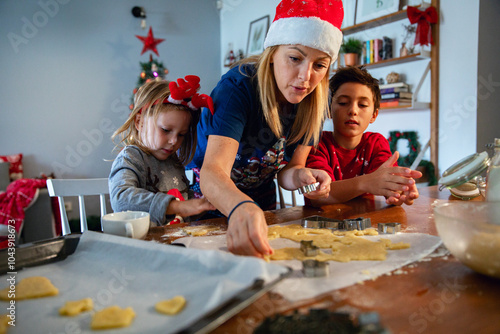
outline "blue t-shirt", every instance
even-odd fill
[[[297,144],[286,145],[286,139],[290,132],[296,115],[296,108],[288,115],[284,115],[280,117],[284,134],[284,138],[277,138],[266,123],[258,94],[257,79],[254,75],[256,68],[252,65],[246,65],[241,68],[235,67],[223,76],[211,94],[214,104],[215,111],[213,116],[206,107],[202,112],[198,128],[197,150],[193,162],[200,169],[202,165],[209,135],[215,135],[233,138],[240,143],[231,174],[231,178],[238,188],[266,208],[275,205],[276,200],[275,187],[273,180],[278,171],[290,161]]]

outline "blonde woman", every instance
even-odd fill
[[[237,254],[261,257],[273,253],[267,239],[267,226],[263,210],[275,209],[276,197],[274,179],[277,175],[280,185],[289,190],[319,182],[319,188],[306,196],[314,199],[328,196],[331,179],[325,171],[305,168],[305,163],[311,146],[318,143],[322,125],[328,110],[328,81],[330,65],[337,57],[342,38],[340,27],[344,15],[341,1],[298,1],[284,0],[277,7],[275,19],[270,28],[264,44],[265,50],[261,56],[247,60],[224,75],[211,95],[214,101],[215,111],[212,115],[204,109],[198,127],[198,146],[194,161],[199,168],[201,193],[228,219],[227,244],[230,251]]]

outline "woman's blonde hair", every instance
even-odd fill
[[[328,99],[329,67],[327,72],[316,88],[299,103],[297,113],[287,143],[291,144],[297,142],[303,138],[302,143],[307,146],[312,142],[315,146],[319,142],[322,126],[328,114]],[[242,64],[255,63],[257,70],[256,76],[258,81],[258,88],[264,116],[267,123],[274,134],[278,138],[283,137],[283,130],[280,120],[278,104],[278,88],[271,63],[273,55],[278,49],[279,45],[267,47],[261,55],[247,58],[238,63],[240,67],[240,72]]]
[[[179,110],[188,112],[191,116],[189,129],[177,154],[180,163],[185,166],[191,161],[195,154],[197,137],[197,125],[200,115],[200,110],[194,111],[185,106],[171,103],[161,103],[170,95],[169,82],[164,80],[160,81],[152,80],[139,88],[134,98],[134,107],[125,123],[114,132],[112,136],[113,142],[118,136],[119,140],[116,146],[136,145],[149,155],[150,151],[142,141],[140,134],[135,125],[136,116],[140,113],[143,131],[148,131],[147,124],[144,119],[148,117],[153,117],[156,122],[160,112],[165,112],[171,110]]]

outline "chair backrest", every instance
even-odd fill
[[[287,204],[292,206],[293,207],[297,206],[296,191],[297,190],[291,191],[287,190],[283,188],[282,188],[277,179],[278,178],[275,178],[275,182],[278,193],[279,199],[279,208],[282,209],[287,207]],[[291,199],[291,204],[290,202]]]
[[[93,195],[99,195],[100,199],[101,217],[106,214],[106,208],[105,195],[109,193],[108,178],[98,178],[94,179],[47,179],[47,187],[50,197],[58,197],[62,224],[62,234],[65,235],[71,233],[69,223],[66,212],[64,197],[73,196],[77,196],[79,201],[80,225],[81,233],[88,230],[85,207],[84,196]]]

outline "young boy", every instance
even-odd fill
[[[317,148],[310,151],[306,167],[325,170],[332,179],[329,198],[309,201],[314,206],[344,202],[363,194],[368,193],[385,197],[387,204],[400,205],[404,204],[411,205],[418,196],[418,192],[414,179],[423,176],[420,172],[403,167],[397,167],[398,152],[391,154],[389,144],[385,137],[377,133],[365,132],[369,124],[373,123],[378,115],[380,103],[380,91],[377,80],[372,77],[366,70],[350,66],[339,69],[330,80],[330,89],[332,96],[331,110],[334,132],[325,131]]]

